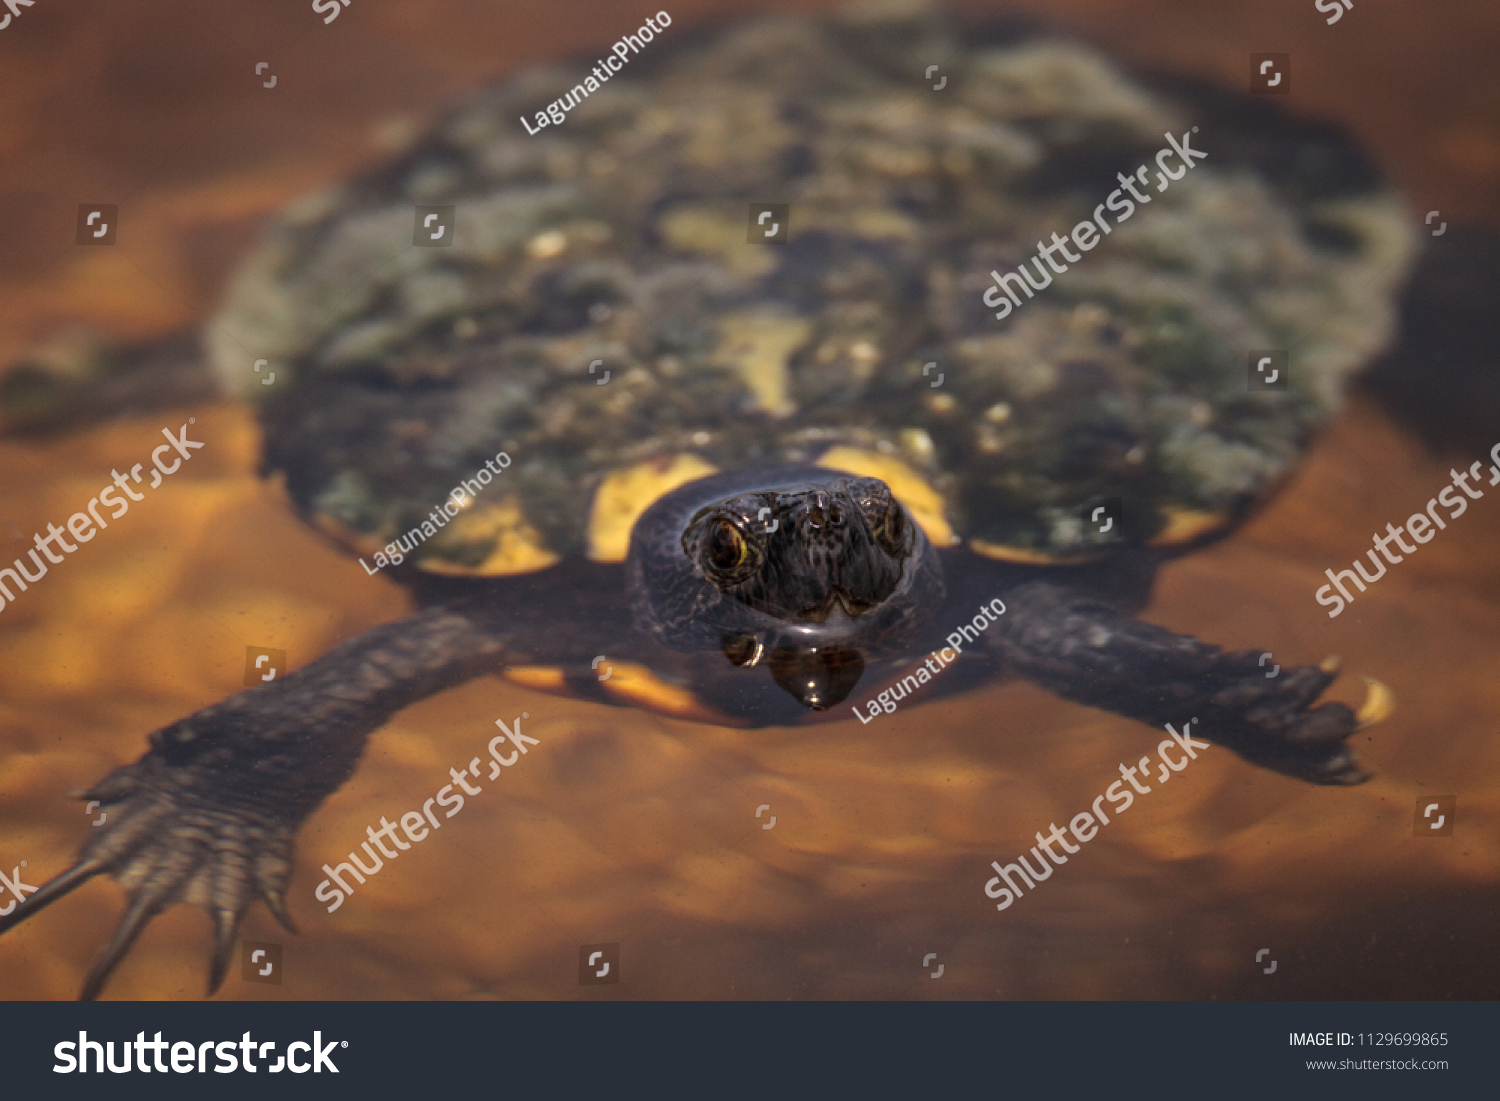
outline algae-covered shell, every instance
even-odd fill
[[[1338,135],[1250,102],[1135,78],[1090,47],[1041,35],[982,34],[922,9],[819,20],[778,16],[707,34],[671,27],[612,76],[594,58],[522,73],[458,108],[396,162],[285,212],[235,281],[210,337],[215,368],[229,388],[266,402],[267,468],[281,471],[299,508],[364,555],[401,538],[420,568],[485,576],[541,569],[571,555],[618,562],[633,519],[664,491],[713,471],[808,460],[885,478],[937,543],[1019,561],[1076,561],[1108,541],[1080,519],[1082,505],[1108,497],[1127,502],[1118,538],[1184,547],[1232,522],[1278,483],[1337,404],[1344,379],[1386,343],[1416,234],[1398,198]],[[441,525],[433,511],[502,451],[512,462]],[[419,208],[452,208],[446,246],[414,245]],[[1283,351],[1286,389],[1252,389],[1250,355]],[[780,244],[751,241],[756,204],[786,204]],[[994,278],[1024,268],[1041,287],[1001,306]],[[1121,173],[1146,197],[1124,218]],[[536,114],[560,99],[566,119],[537,130]],[[1067,243],[1049,270],[1035,254],[1056,236]],[[262,388],[254,360],[272,360],[279,382]],[[1176,140],[1205,157],[1157,160]],[[937,62],[947,82],[937,90],[923,73]]]

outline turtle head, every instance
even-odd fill
[[[750,474],[717,475],[692,482],[668,494],[643,514],[632,533],[627,573],[638,620],[664,644],[677,650],[718,651],[732,664],[743,667],[768,666],[777,683],[807,707],[822,710],[841,702],[860,680],[865,657],[897,651],[919,631],[943,597],[941,566],[926,536],[883,481],[811,467],[795,467]]]

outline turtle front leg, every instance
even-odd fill
[[[290,931],[294,930],[283,899],[291,872],[293,836],[304,819],[353,772],[369,734],[404,706],[499,666],[506,640],[480,620],[447,607],[434,607],[359,635],[289,676],[236,695],[154,733],[144,757],[111,773],[81,797],[100,800],[110,809],[106,825],[92,833],[75,863],[0,919],[1,934],[102,872],[114,876],[126,890],[130,905],[113,938],[85,980],[80,998],[94,999],[140,932],[161,910],[180,900],[203,906],[216,922],[208,987],[212,994],[224,978],[241,918],[258,895]]]
[[[1317,784],[1358,784],[1369,778],[1345,741],[1360,725],[1354,712],[1339,702],[1314,705],[1337,671],[1310,665],[1282,670],[1276,678],[1266,678],[1258,649],[1225,653],[1217,647],[1134,619],[1107,604],[1052,583],[1033,580],[1004,595],[1007,610],[988,636],[1008,666],[1019,674],[1065,698],[1142,721],[1158,728],[1169,722],[1179,729],[1196,717],[1191,736],[1220,744],[1256,765]]]

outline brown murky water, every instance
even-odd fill
[[[1344,566],[1386,525],[1422,508],[1449,472],[1372,406],[1358,401],[1330,428],[1281,497],[1233,539],[1164,570],[1148,619],[1234,647],[1266,647],[1283,666],[1340,654],[1348,671],[1381,677],[1398,696],[1394,718],[1358,736],[1375,780],[1357,789],[1317,789],[1257,770],[1216,748],[1112,824],[1034,893],[998,915],[982,892],[991,859],[1013,860],[1037,830],[1075,815],[1158,739],[1150,730],[1016,684],[899,712],[867,726],[852,721],[799,730],[729,731],[547,696],[485,678],[406,710],[376,736],[361,769],[303,828],[289,903],[303,934],[290,938],[257,906],[241,935],[286,945],[282,987],[228,980],[218,998],[606,997],[1495,997],[1500,973],[1493,937],[1500,887],[1500,495],[1494,490],[1332,622],[1311,599],[1326,566]],[[358,0],[329,28],[301,4],[276,14],[248,6],[208,22],[193,5],[32,7],[0,39],[0,361],[73,321],[121,335],[149,335],[204,319],[259,215],[379,155],[408,125],[492,73],[608,41],[643,14],[622,4],[412,5]],[[188,415],[207,446],[189,465],[0,613],[0,865],[35,883],[63,868],[90,825],[70,793],[141,753],[146,733],[241,688],[247,644],[286,649],[293,667],[409,607],[401,590],[364,572],[293,518],[279,489],[254,477],[258,431],[246,408],[220,404],[123,420],[44,442],[0,440],[0,554],[86,504],[115,468],[138,462]],[[1138,60],[1240,82],[1248,50],[1291,50],[1300,109],[1344,120],[1426,209],[1457,225],[1500,209],[1500,78],[1480,63],[1500,42],[1493,5],[1390,3],[1325,27],[1309,0],[1217,12],[1197,4],[1074,2],[1046,5],[1052,17]],[[417,808],[521,711],[538,747],[331,914],[312,895],[322,873],[380,821]],[[0,941],[0,987],[8,998],[70,998],[123,907],[118,887],[98,880]],[[201,912],[178,906],[151,925],[106,992],[121,998],[201,997],[210,930]],[[75,250],[72,213],[83,200],[121,203],[120,246]],[[623,946],[618,986],[578,987],[577,946],[617,940]],[[1428,795],[1457,795],[1457,831],[1448,839],[1412,837],[1415,801]],[[279,88],[263,91],[253,65],[270,57]],[[686,26],[710,11],[701,3],[671,13]],[[1265,977],[1253,957],[1268,946],[1279,969]],[[1358,699],[1353,675],[1334,694]]]

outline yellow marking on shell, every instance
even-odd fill
[[[528,256],[538,259],[548,259],[556,257],[566,251],[568,244],[568,239],[565,234],[557,230],[550,230],[534,237],[527,242],[526,249]]]
[[[882,480],[925,532],[929,540],[935,547],[946,548],[954,542],[953,528],[947,518],[944,499],[925,478],[905,462],[890,455],[848,446],[830,448],[820,456],[815,465]]]
[[[1052,566],[1082,564],[1097,560],[1104,556],[1102,551],[1084,552],[1050,550],[1043,548],[1030,548],[991,543],[980,539],[970,539],[968,545],[976,554],[996,560],[1015,564]]]
[[[778,418],[796,412],[797,406],[789,397],[789,376],[787,361],[791,354],[808,341],[813,331],[813,324],[810,320],[767,310],[726,316],[719,320],[720,341],[711,358],[711,362],[729,364],[734,368],[754,397],[759,409]]]
[[[673,249],[713,258],[725,264],[735,275],[748,279],[756,279],[770,272],[780,262],[774,246],[752,246],[746,241],[747,228],[743,208],[732,215],[724,209],[712,207],[687,206],[673,209],[658,220],[657,227],[663,238]]]
[[[919,223],[909,216],[885,207],[862,207],[849,212],[842,221],[846,221],[858,236],[871,239],[890,238],[913,242],[922,240],[922,231]]]
[[[687,453],[652,460],[613,472],[602,481],[595,495],[588,527],[588,559],[601,562],[622,562],[627,557],[630,535],[636,521],[656,501],[679,486],[717,472],[717,468],[695,455]]]
[[[559,556],[547,548],[539,532],[526,521],[518,498],[513,494],[493,503],[470,503],[433,538],[417,551],[418,567],[426,572],[456,576],[501,576],[531,572],[549,567],[559,561]],[[467,565],[457,559],[471,557],[476,552],[484,556],[474,565]]]
[[[1229,517],[1224,513],[1169,507],[1161,510],[1166,526],[1148,541],[1150,546],[1167,547],[1184,545],[1202,536],[1223,528],[1229,523]]]
[[[1381,682],[1370,677],[1361,675],[1367,686],[1367,695],[1355,715],[1357,729],[1363,729],[1385,720],[1395,711],[1395,694]]]
[[[516,666],[503,669],[501,675],[513,682],[526,687],[542,691],[561,691],[567,688],[564,672],[561,668],[548,666]]]
[[[665,683],[648,667],[636,664],[611,661],[612,670],[608,680],[601,682],[604,688],[636,705],[677,717],[722,724],[726,721],[724,716],[703,705],[689,689]]]

